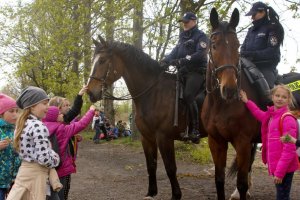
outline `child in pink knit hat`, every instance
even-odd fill
[[[20,164],[20,160],[17,153],[14,151],[12,143],[13,140],[15,124],[18,116],[18,109],[16,103],[14,99],[0,92],[0,200],[4,200],[6,195],[14,180],[18,171]]]

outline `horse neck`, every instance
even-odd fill
[[[120,55],[121,59],[123,63],[123,72],[122,76],[126,84],[129,91],[132,96],[135,96],[141,93],[146,90],[157,82],[161,73],[164,70],[154,67],[156,66],[151,66],[150,67],[151,63],[155,64],[155,62],[150,60],[148,63],[143,62],[138,59],[132,57],[124,56]]]

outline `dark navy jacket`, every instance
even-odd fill
[[[259,20],[253,22],[254,26],[250,27],[247,34],[243,44],[241,48],[241,55],[255,63],[257,67],[270,67],[275,68],[280,60],[280,43],[276,34],[275,29],[275,25],[271,24],[266,17]]]
[[[179,37],[179,41],[175,48],[172,50],[170,54],[166,56],[165,60],[169,62],[174,59],[187,58],[183,64],[189,71],[197,71],[197,69],[202,68],[206,68],[207,64],[207,53],[206,48],[207,50],[208,39],[204,32],[200,31],[196,25],[195,27],[187,31],[183,31],[180,35]]]

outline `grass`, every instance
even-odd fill
[[[200,144],[195,144],[187,143],[180,141],[175,141],[175,147],[176,159],[192,162],[200,164],[207,164],[212,162],[211,154],[208,145],[207,138],[202,138]],[[125,137],[110,141],[109,142],[115,145],[124,145],[129,146],[135,148],[142,148],[142,143],[138,140],[134,140],[133,141],[131,137]],[[87,131],[82,134],[83,138],[91,141],[94,135],[94,131]]]
[[[182,160],[187,161],[191,161],[200,164],[207,164],[212,162],[212,160],[210,150],[208,146],[207,138],[202,138],[200,144],[197,144],[185,143],[181,141],[175,141],[175,148],[176,158]]]

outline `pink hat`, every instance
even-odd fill
[[[0,114],[2,114],[12,108],[18,107],[17,106],[16,101],[12,98],[2,93],[0,93]]]
[[[56,122],[59,115],[59,108],[55,106],[50,106],[48,109],[47,113],[44,119],[42,120],[45,122]]]

